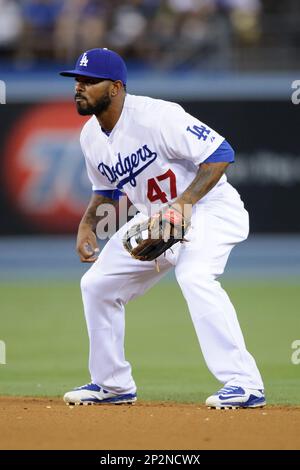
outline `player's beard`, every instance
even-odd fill
[[[93,105],[89,104],[87,100],[82,97],[82,101],[76,101],[77,110],[80,115],[96,115],[96,116],[100,115],[109,108],[109,107],[111,103],[111,99],[108,92],[103,96]],[[75,99],[76,97],[81,95],[75,95]]]

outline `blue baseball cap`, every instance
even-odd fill
[[[125,86],[127,81],[127,69],[124,60],[115,52],[106,48],[96,48],[87,51],[80,55],[73,70],[69,70],[60,72],[60,75],[70,77],[83,76],[97,78],[107,79],[115,81],[120,80]]]

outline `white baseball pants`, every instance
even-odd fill
[[[129,301],[141,295],[156,283],[174,266],[177,280],[187,303],[205,361],[212,374],[222,383],[256,389],[262,389],[263,385],[261,377],[254,360],[246,348],[234,307],[217,279],[223,272],[231,249],[239,242],[247,238],[249,225],[247,212],[236,190],[226,183],[226,191],[223,197],[199,202],[193,207],[192,223],[186,237],[190,241],[175,244],[173,248],[159,258],[160,272],[156,272],[155,262],[144,262],[133,259],[124,248],[122,244],[122,235],[128,227],[145,218],[143,214],[138,214],[112,237],[101,252],[98,259],[82,278],[81,285],[84,308],[90,343],[89,367],[92,381],[110,391],[118,393],[134,393],[137,388],[132,377],[130,364],[126,361],[124,352],[125,306]]]

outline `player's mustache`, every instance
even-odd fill
[[[74,96],[74,100],[75,100],[77,99],[75,98],[86,99],[84,96],[79,93],[76,93]]]

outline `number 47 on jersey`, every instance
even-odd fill
[[[177,197],[176,178],[175,174],[170,168],[167,172],[154,178],[150,178],[148,181],[147,198],[152,202],[160,200],[163,204],[168,202],[167,194],[160,188],[159,182],[169,179],[170,191],[169,189],[170,199]]]

